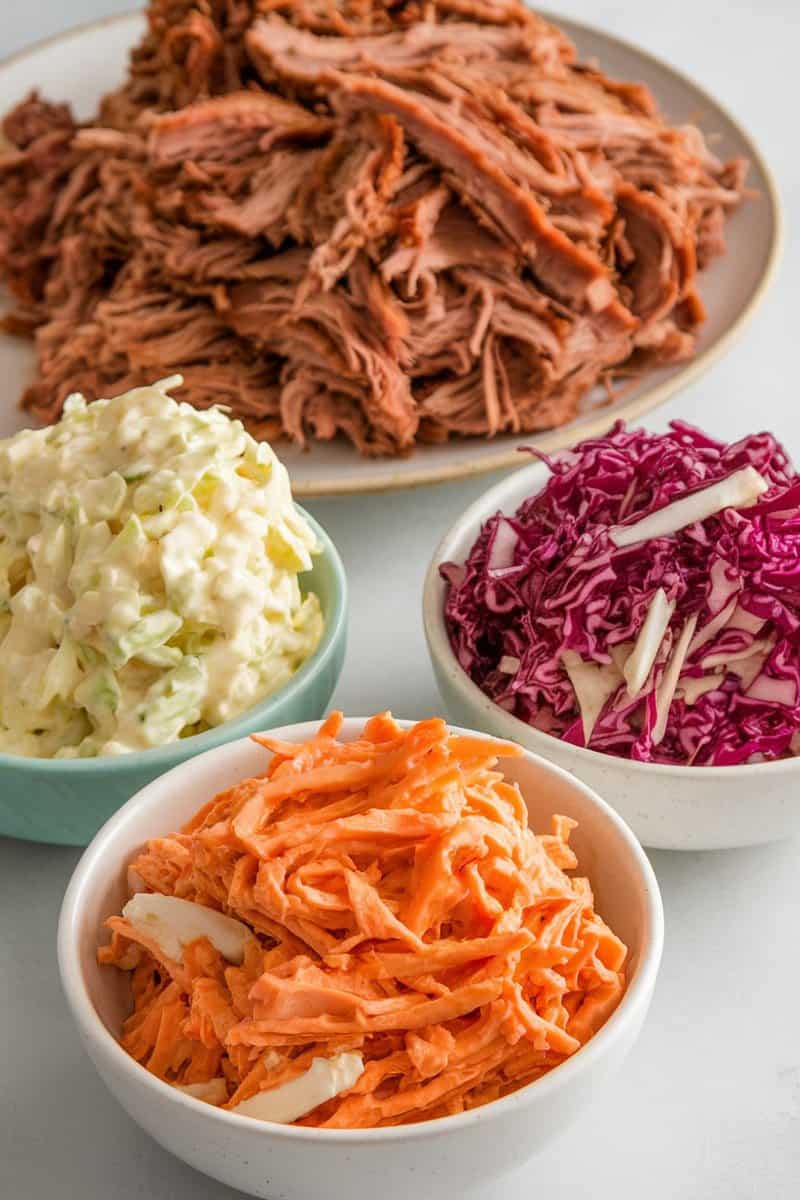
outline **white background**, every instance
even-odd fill
[[[708,854],[652,853],[666,907],[667,939],[661,977],[645,1032],[621,1074],[584,1119],[547,1152],[496,1190],[506,1200],[526,1200],[540,1193],[562,1200],[790,1200],[800,1193],[800,849],[796,842],[749,850]],[[53,1196],[116,1200],[222,1200],[239,1195],[193,1172],[147,1139],[108,1095],[80,1049],[60,994],[55,959],[55,927],[60,899],[79,851],[0,840],[0,1197],[4,1200],[49,1200]],[[672,417],[683,416],[728,439],[765,426],[777,432],[800,462],[799,359],[800,191],[798,52],[800,29],[797,0],[588,0],[564,5],[560,11],[633,40],[697,78],[749,127],[778,176],[787,218],[787,246],[778,279],[759,314],[725,360],[647,422],[659,429]],[[440,708],[419,622],[420,590],[425,567],[439,537],[459,512],[492,482],[491,478],[402,494],[311,502],[309,507],[330,532],[344,557],[351,588],[350,652],[334,702],[352,715],[389,707],[404,718],[430,715]],[[74,24],[130,8],[130,0],[1,0],[0,57]]]

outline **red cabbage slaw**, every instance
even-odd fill
[[[444,614],[452,647],[463,669],[495,703],[532,726],[573,744],[641,761],[720,766],[774,759],[800,752],[800,480],[780,443],[764,432],[727,446],[684,422],[673,422],[667,434],[625,430],[620,422],[608,434],[551,457],[539,454],[552,473],[542,491],[524,501],[512,517],[498,513],[486,521],[464,564],[445,563],[440,570],[448,585]]]

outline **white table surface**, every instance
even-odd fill
[[[700,854],[652,853],[666,906],[667,940],[661,976],[645,1032],[620,1075],[589,1114],[551,1149],[497,1190],[507,1200],[544,1193],[562,1200],[789,1200],[800,1195],[800,881],[797,842],[749,850]],[[4,1200],[49,1200],[53,1195],[118,1200],[221,1200],[238,1195],[182,1165],[142,1134],[105,1090],[81,1050],[61,997],[54,954],[58,904],[79,851],[0,840],[0,1197]],[[659,429],[672,417],[686,417],[729,439],[765,425],[777,432],[800,461],[800,396],[798,382],[800,240],[795,222],[800,212],[797,52],[800,24],[795,0],[673,0],[662,6],[635,0],[585,0],[564,5],[563,12],[634,40],[698,78],[750,127],[778,176],[788,220],[785,259],[771,294],[739,344],[701,381],[665,406],[649,423]],[[419,598],[424,569],[438,538],[459,512],[491,482],[491,478],[403,494],[312,502],[309,506],[337,542],[349,573],[352,602],[350,651],[334,702],[352,715],[390,706],[400,716],[426,717],[440,708],[419,622]],[[0,57],[71,25],[130,8],[132,0],[2,0]]]

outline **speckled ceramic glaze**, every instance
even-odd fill
[[[117,757],[70,760],[33,759],[0,754],[0,834],[34,841],[85,846],[114,811],[154,778],[192,756],[255,731],[317,718],[324,713],[341,671],[345,653],[347,625],[347,593],[345,572],[337,551],[325,531],[305,512],[323,548],[312,569],[300,577],[303,590],[317,592],[326,623],[319,647],[283,688],[238,718],[206,732],[171,745]]]
[[[448,716],[453,720],[514,741],[566,769],[598,791],[626,820],[644,845],[661,849],[700,850],[736,847],[772,841],[800,832],[800,758],[751,765],[720,767],[694,767],[636,762],[572,745],[533,728],[496,705],[463,671],[451,648],[444,621],[445,585],[438,568],[445,561],[464,562],[485,520],[499,511],[511,516],[525,498],[542,489],[548,473],[543,464],[535,464],[504,479],[468,508],[444,537],[432,559],[425,582],[423,616],[430,657]]]
[[[58,952],[63,989],[84,1045],[103,1080],[132,1118],[169,1151],[214,1178],[264,1200],[454,1200],[458,1197],[486,1197],[489,1184],[545,1147],[583,1110],[601,1102],[603,1086],[624,1059],[639,1034],[654,989],[663,943],[663,910],[655,874],[635,838],[619,816],[592,791],[569,774],[531,754],[502,761],[504,774],[519,784],[534,829],[546,829],[555,811],[579,822],[569,841],[593,887],[598,910],[628,946],[627,989],[616,1011],[592,1039],[572,1057],[539,1080],[479,1109],[437,1120],[378,1130],[323,1130],[266,1123],[212,1107],[173,1089],[130,1058],[114,1040],[130,1002],[120,972],[97,965],[96,950],[103,920],[120,909],[127,895],[126,867],[133,853],[148,837],[166,834],[185,823],[202,804],[226,787],[265,769],[265,751],[250,741],[238,741],[187,762],[149,785],[107,823],[81,858],[65,896],[59,925]],[[302,742],[312,735],[317,725],[276,730],[282,741]],[[364,718],[350,718],[344,722],[341,738],[353,741],[363,729]]]

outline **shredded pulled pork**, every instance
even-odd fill
[[[366,455],[407,453],[416,442],[541,430],[568,422],[593,385],[692,355],[703,308],[696,291],[697,271],[724,249],[723,221],[741,199],[745,162],[718,162],[696,128],[666,125],[645,86],[615,82],[579,60],[563,33],[514,0],[345,0],[152,0],[146,37],[132,53],[128,82],[103,100],[95,120],[79,126],[66,108],[32,95],[6,117],[3,130],[13,149],[0,158],[0,274],[17,302],[4,327],[36,338],[38,374],[22,403],[44,422],[57,419],[68,393],[109,394],[180,370],[185,382],[182,397],[199,406],[227,403],[257,436],[305,441],[344,434]]]

